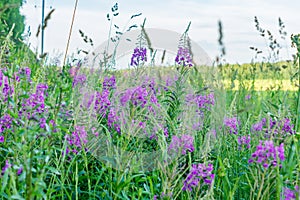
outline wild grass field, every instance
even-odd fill
[[[132,69],[118,70],[103,66],[92,68],[78,61],[78,65],[68,63],[61,67],[46,63],[44,58],[38,58],[27,48],[16,48],[13,38],[9,35],[1,42],[0,55],[0,165],[2,170],[0,177],[0,199],[121,199],[188,199],[232,199],[243,200],[262,199],[295,200],[300,199],[300,35],[293,35],[291,39],[297,52],[292,62],[251,62],[250,64],[234,65],[215,62],[215,66],[194,66],[190,50],[186,43],[180,45],[174,67],[144,67],[147,56],[145,46],[137,46],[132,55],[131,65]]]

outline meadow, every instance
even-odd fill
[[[198,66],[194,65],[188,43],[180,43],[174,67],[145,67],[147,46],[137,46],[132,52],[131,69],[123,70],[116,70],[106,63],[96,68],[90,68],[80,61],[65,64],[61,67],[45,62],[45,58],[37,59],[28,48],[14,48],[14,43],[8,35],[1,45],[0,58],[0,165],[2,170],[0,177],[0,199],[144,199],[234,199],[243,200],[262,199],[295,200],[300,198],[300,35],[293,35],[291,39],[297,52],[292,62],[274,62],[268,61],[237,65],[215,62],[214,66]],[[185,31],[182,38],[189,40]]]

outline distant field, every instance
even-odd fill
[[[298,89],[298,87],[289,80],[284,80],[264,79],[258,79],[254,81],[254,84],[252,80],[243,80],[242,83],[238,80],[234,80],[233,82],[234,84],[233,86],[231,80],[225,79],[227,80],[223,80],[224,88],[229,89],[236,90],[234,91],[239,90],[241,84],[242,84],[244,88],[251,89],[252,86],[254,85],[254,88],[252,88],[256,91],[273,91],[277,90],[286,91],[297,91]]]

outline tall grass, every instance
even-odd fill
[[[167,68],[145,67],[141,49],[145,46],[137,46],[135,57],[140,59],[135,68],[130,70],[94,69],[84,65],[59,67],[48,65],[31,57],[25,49],[14,49],[9,34],[1,46],[0,57],[0,150],[1,154],[0,163],[2,170],[0,181],[0,195],[2,199],[295,199],[299,199],[300,143],[299,108],[300,90],[285,90],[282,84],[289,80],[294,87],[300,87],[295,84],[295,70],[299,70],[299,39],[295,36],[293,41],[298,49],[297,62],[293,63],[254,62],[243,65],[222,64],[217,67],[197,66],[188,66],[190,58],[179,59],[175,66]],[[258,80],[275,79],[275,87],[257,91],[256,85]],[[186,30],[183,35],[184,42],[179,45],[186,52],[193,54],[188,47],[188,36]],[[9,55],[5,53],[4,49],[10,49]],[[220,61],[225,55],[224,48]]]

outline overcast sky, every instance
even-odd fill
[[[254,54],[248,47],[255,46],[267,53],[266,46],[266,42],[259,34],[256,30],[254,22],[254,16],[257,16],[262,27],[271,31],[276,37],[280,38],[278,32],[278,17],[281,17],[286,26],[286,30],[288,34],[287,41],[279,40],[283,47],[280,55],[282,59],[291,59],[291,55],[293,51],[290,47],[290,42],[289,38],[292,33],[300,33],[300,16],[299,12],[300,0],[291,0],[287,1],[279,0],[170,0],[124,0],[119,2],[118,1],[120,13],[115,22],[119,27],[124,27],[129,19],[133,14],[142,13],[142,16],[136,18],[129,23],[132,24],[141,24],[146,17],[146,27],[172,30],[181,33],[183,33],[190,20],[192,22],[189,34],[192,40],[196,41],[208,54],[211,58],[215,58],[219,54],[218,37],[218,19],[223,22],[224,42],[226,49],[226,60],[231,63],[241,63],[250,62]],[[83,42],[78,31],[80,29],[94,40],[94,46],[98,46],[108,38],[109,24],[106,19],[106,15],[110,10],[116,1],[106,0],[79,0],[70,46],[70,53],[74,52],[78,49],[90,50],[91,48]],[[45,51],[50,53],[51,56],[57,56],[63,52],[66,47],[69,29],[75,0],[46,0],[46,13],[50,11],[51,7],[56,8],[45,32]],[[32,49],[39,48],[41,42],[35,36],[38,25],[41,21],[41,4],[42,0],[27,0],[23,6],[22,13],[25,15],[27,27],[30,27],[32,34],[29,39]]]

